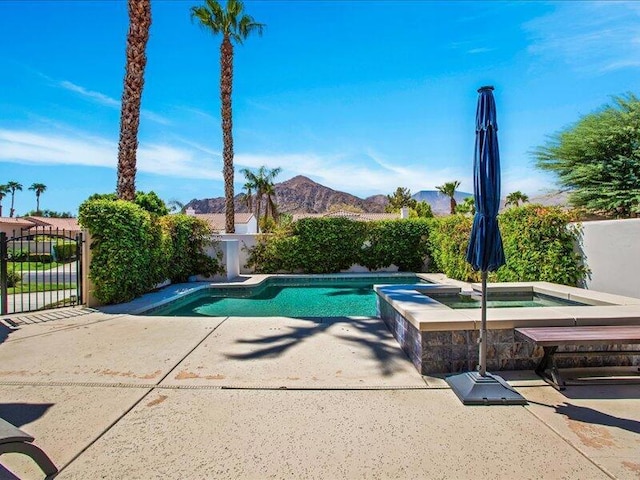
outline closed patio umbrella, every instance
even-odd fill
[[[481,329],[480,335],[479,368],[478,372],[470,372],[448,377],[447,381],[464,404],[523,404],[527,401],[511,388],[502,378],[486,372],[487,348],[487,327],[486,323],[487,311],[487,272],[496,270],[505,263],[504,253],[497,218],[500,200],[500,168],[495,101],[493,95],[493,86],[480,87],[476,116],[476,129],[474,163],[474,198],[476,211],[466,257],[473,269],[481,271],[482,282]]]

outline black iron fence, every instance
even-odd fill
[[[0,231],[0,315],[16,313],[71,306],[81,303],[82,295],[82,233],[47,227],[38,226],[27,229],[15,230],[8,234]]]

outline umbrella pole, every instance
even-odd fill
[[[481,327],[479,353],[479,374],[484,377],[486,374],[487,350],[487,297],[487,271],[482,271],[481,275],[482,277],[482,286],[481,309]]]

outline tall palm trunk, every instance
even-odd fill
[[[128,0],[129,19],[130,23],[127,39],[126,56],[126,69],[122,99],[119,147],[118,156],[118,169],[117,192],[119,199],[133,201],[135,197],[136,156],[138,144],[138,133],[140,118],[140,110],[141,100],[144,83],[144,74],[146,63],[146,46],[149,36],[149,31],[151,23],[151,7],[150,0]]]
[[[228,35],[225,35],[221,47],[221,77],[220,81],[221,89],[221,110],[223,141],[223,175],[225,186],[225,229],[226,233],[235,233],[234,220],[234,180],[232,122],[232,90],[233,68],[233,46]]]
[[[12,191],[11,197],[10,216],[11,217],[13,217],[15,212],[14,205],[15,191]]]
[[[256,200],[255,198],[256,206],[256,219],[258,227],[258,231],[260,228],[260,219],[261,215],[262,199],[263,197],[261,192],[256,193]]]
[[[37,205],[36,212],[40,212],[39,204],[40,194],[39,192],[36,192],[36,197]]]

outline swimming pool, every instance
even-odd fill
[[[367,275],[363,276],[315,277],[311,276],[283,277],[272,277],[256,287],[213,288],[198,291],[165,305],[144,313],[142,315],[165,316],[226,316],[267,317],[276,316],[299,317],[377,316],[377,303],[373,285],[430,283],[414,275],[395,275],[375,276]]]

